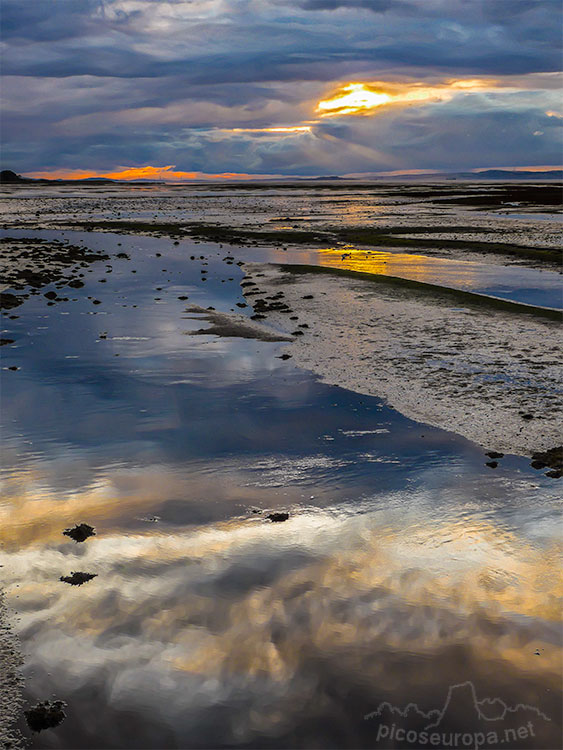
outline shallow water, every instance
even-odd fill
[[[563,292],[560,274],[554,271],[516,265],[507,267],[499,264],[428,256],[421,253],[394,252],[359,248],[352,245],[314,249],[297,246],[280,248],[264,247],[240,247],[184,240],[175,245],[168,239],[77,231],[29,230],[0,230],[0,237],[24,237],[61,240],[102,251],[112,248],[134,254],[134,260],[140,266],[134,272],[147,274],[147,286],[154,282],[154,289],[162,283],[168,294],[178,288],[179,275],[186,279],[185,262],[194,254],[197,262],[204,253],[209,275],[205,299],[211,299],[208,305],[219,301],[223,293],[217,284],[232,283],[228,276],[219,278],[224,268],[221,259],[230,253],[247,262],[293,263],[323,266],[397,277],[511,300],[544,307],[563,308]],[[170,260],[167,274],[153,256],[163,246],[167,248],[167,256]],[[197,299],[203,300],[197,288],[202,276],[192,275],[192,282]],[[127,290],[138,285],[138,277],[132,277],[129,284],[123,286]],[[236,277],[237,284],[242,278],[242,272],[231,266]],[[244,301],[240,294],[235,302]]]
[[[381,703],[401,709],[413,701],[422,713],[442,709],[455,686],[439,730],[458,732],[494,731],[507,748],[521,725],[533,725],[512,747],[556,748],[560,737],[559,517],[557,484],[531,468],[526,458],[507,455],[491,470],[482,449],[456,435],[410,421],[378,400],[326,385],[278,358],[284,344],[186,334],[206,325],[184,311],[189,304],[247,313],[239,285],[244,271],[222,259],[331,262],[324,251],[220,248],[209,244],[66,231],[68,241],[130,254],[131,258],[94,264],[75,300],[48,307],[42,294],[28,299],[3,326],[16,344],[2,349],[4,371],[2,400],[3,452],[1,517],[3,575],[25,656],[26,697],[32,702],[53,696],[67,701],[67,719],[57,728],[32,737],[32,748],[417,747],[391,736],[391,726],[417,732],[418,747],[429,719],[411,711],[404,717]],[[496,275],[420,257],[378,253],[362,260],[387,264],[387,272],[483,291]],[[515,267],[501,279],[513,298],[532,301],[524,289],[538,289],[543,305],[553,298],[548,274]],[[81,521],[95,526],[97,535],[78,545],[61,534],[63,529]],[[68,586],[58,578],[78,569],[98,576],[80,587]],[[289,521],[274,524],[265,517],[272,511],[289,511]]]
[[[557,308],[563,308],[563,293],[560,275],[552,271],[516,266],[507,267],[493,264],[484,265],[476,261],[467,261],[432,257],[419,254],[358,249],[352,246],[321,249],[314,263],[320,265],[382,275],[388,275],[502,298],[533,305]]]

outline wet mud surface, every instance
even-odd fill
[[[307,326],[290,350],[296,364],[315,371],[328,382],[381,398],[414,420],[452,430],[486,447],[526,455],[552,447],[558,442],[562,413],[561,395],[563,384],[558,354],[561,344],[561,322],[559,313],[551,321],[522,306],[511,312],[491,307],[485,297],[479,305],[478,296],[456,302],[431,288],[391,284],[392,278],[380,277],[378,283],[331,273],[317,274],[312,267],[245,265],[248,278],[257,278],[261,295],[274,294],[280,289],[301,323]],[[289,332],[293,327],[273,310],[269,319]]]
[[[0,292],[0,309],[9,310],[18,306],[31,295],[38,295],[46,286],[53,285],[54,289],[45,292],[44,295],[51,305],[58,301],[68,301],[69,297],[64,295],[83,287],[84,269],[88,270],[91,263],[110,259],[105,253],[94,253],[82,246],[77,246],[59,241],[17,237],[1,237],[0,242],[0,266],[3,288],[12,290]]]
[[[507,263],[535,263],[555,265],[561,262],[560,243],[561,186],[557,183],[538,184],[498,183],[398,184],[345,182],[324,184],[217,185],[169,186],[41,187],[4,187],[5,200],[0,203],[0,215],[4,228],[82,228],[88,231],[117,231],[180,239],[190,236],[197,240],[237,245],[274,244],[326,245],[338,242],[380,247],[410,248],[445,256],[457,253],[461,257],[500,258]],[[17,217],[11,211],[15,203],[10,197],[19,201]],[[521,214],[530,218],[515,220]]]

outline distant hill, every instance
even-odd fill
[[[494,180],[498,179],[505,180],[550,180],[563,178],[563,170],[534,171],[503,170],[493,169],[476,172],[447,175],[451,178],[464,179],[490,179]]]
[[[16,183],[27,182],[27,180],[14,172],[10,170],[2,170],[0,173],[0,183]]]
[[[563,170],[531,171],[489,169],[476,172],[442,173],[419,173],[415,175],[405,175],[381,176],[374,173],[367,173],[365,177],[348,178],[335,175],[308,177],[264,178],[257,176],[251,181],[245,181],[245,184],[294,183],[322,181],[340,181],[356,183],[361,182],[369,183],[374,182],[403,182],[452,181],[456,180],[473,182],[482,180],[501,181],[544,181],[563,180]],[[70,185],[79,184],[86,185],[123,184],[175,184],[160,180],[143,179],[135,180],[118,180],[101,177],[95,177],[80,179],[45,179],[25,178],[11,170],[1,170],[0,175],[0,184],[57,185]],[[204,183],[207,180],[201,179],[193,182]],[[193,181],[186,181],[187,185]]]
[[[0,173],[0,184],[51,184],[62,185],[85,184],[134,184],[138,182],[160,184],[160,181],[146,180],[129,181],[117,180],[101,177],[96,177],[80,179],[57,179],[35,178],[25,178],[17,174],[11,170],[2,170]]]

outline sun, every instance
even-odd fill
[[[317,106],[316,112],[323,117],[339,115],[356,114],[363,114],[368,112],[391,101],[391,96],[383,92],[374,90],[361,83],[351,83],[342,87],[336,95],[329,99],[320,101]]]

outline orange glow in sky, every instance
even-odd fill
[[[426,103],[450,100],[454,95],[479,91],[494,90],[498,88],[498,83],[491,79],[452,79],[441,84],[429,86],[420,83],[402,84],[381,82],[371,83],[349,83],[344,85],[328,98],[319,102],[316,108],[316,113],[323,117],[330,117],[346,115],[368,115],[387,105],[407,105],[411,103]]]
[[[147,166],[141,167],[121,167],[114,171],[105,172],[90,170],[73,170],[61,169],[50,171],[29,172],[24,176],[36,178],[74,180],[97,178],[103,178],[128,181],[141,179],[174,181],[215,179],[222,180],[234,179],[238,180],[255,179],[254,174],[225,172],[221,173],[205,173],[197,171],[174,171],[174,164],[162,167]]]

